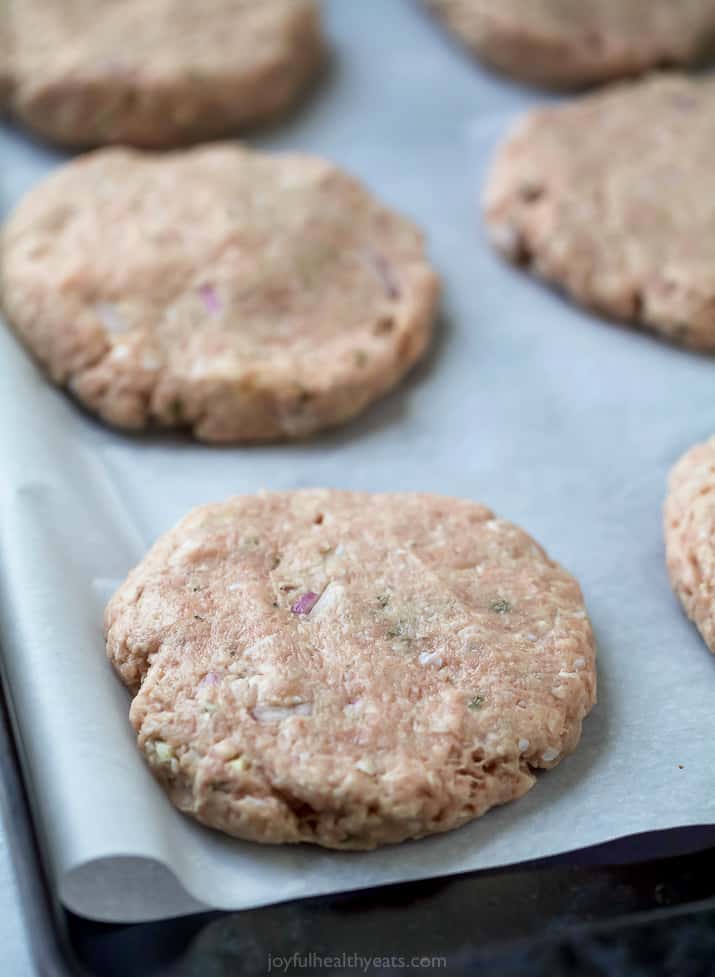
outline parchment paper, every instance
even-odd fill
[[[715,362],[587,315],[491,255],[479,223],[478,195],[490,153],[517,113],[545,97],[488,75],[457,50],[410,0],[328,0],[326,17],[334,54],[334,66],[316,96],[294,120],[254,141],[262,145],[319,152],[347,165],[389,203],[417,219],[429,232],[431,254],[446,283],[442,322],[433,356],[401,389],[348,428],[302,445],[216,450],[171,438],[135,438],[107,431],[50,387],[5,330],[0,330],[0,373],[2,636],[6,672],[42,837],[61,899],[77,913],[109,921],[142,920],[189,912],[207,906],[238,909],[314,894],[507,864],[576,849],[644,831],[715,823],[715,661],[682,614],[666,582],[660,512],[667,469],[684,449],[715,431]],[[101,624],[104,600],[151,543],[191,507],[244,491],[328,485],[373,490],[428,490],[482,500],[535,535],[582,583],[598,637],[600,697],[577,753],[540,779],[531,794],[454,833],[367,854],[336,854],[309,847],[279,849],[238,842],[203,829],[173,810],[142,764],[127,717],[129,699],[105,660]],[[4,209],[62,159],[6,127],[0,137]]]

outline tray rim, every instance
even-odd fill
[[[25,942],[38,977],[78,977],[84,972],[74,955],[65,924],[65,910],[53,893],[45,860],[37,833],[19,749],[12,704],[5,672],[4,659],[0,658],[0,823],[6,834],[13,874],[17,885]]]

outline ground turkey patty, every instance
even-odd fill
[[[577,746],[583,719],[595,702],[595,653],[592,632],[578,584],[526,534],[476,503],[420,494],[381,495],[315,490],[246,496],[195,510],[159,541],[114,596],[106,611],[107,654],[134,697],[130,713],[142,752],[175,805],[200,821],[239,837],[268,843],[313,842],[329,847],[364,849],[451,829],[525,793],[534,783],[533,767],[551,767]]]
[[[563,104],[532,111],[521,120],[496,154],[485,194],[485,213],[492,241],[503,254],[563,288],[582,304],[652,329],[674,341],[703,350],[715,350],[715,82],[662,74],[641,82],[625,84]]]
[[[381,206],[356,179],[323,159],[296,154],[270,155],[227,143],[162,155],[123,149],[104,149],[63,166],[22,200],[4,229],[0,292],[8,322],[55,380],[111,425],[136,429],[154,425],[189,428],[199,439],[218,442],[253,441],[302,437],[349,419],[396,384],[425,351],[430,339],[439,283],[425,256],[421,232],[408,220]]]
[[[12,47],[10,78],[10,110],[24,123],[48,139],[72,147],[120,143],[153,148],[164,148],[222,136],[251,123],[267,120],[286,110],[303,92],[324,61],[318,5],[311,0],[0,0],[7,4],[6,25]]]
[[[578,86],[641,73],[651,68],[687,64],[708,53],[715,37],[715,0],[423,0],[474,53],[497,69],[524,81],[559,87]]]
[[[677,463],[670,474],[664,514],[667,564],[672,586],[689,617],[694,621],[711,651],[715,652],[715,437],[706,442],[694,446]]]

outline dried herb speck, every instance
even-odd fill
[[[480,709],[484,702],[484,696],[478,695],[472,698],[469,702],[467,706],[469,710],[475,711]]]
[[[407,622],[400,620],[389,629],[387,633],[388,637],[401,639],[405,641],[410,641],[411,639],[407,632]]]
[[[305,407],[314,399],[314,395],[311,391],[303,389],[299,392],[298,397],[298,401],[299,407]]]
[[[512,610],[512,606],[508,600],[502,598],[498,598],[490,603],[489,608],[492,612],[499,614],[505,614]]]

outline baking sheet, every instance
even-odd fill
[[[255,144],[319,152],[348,166],[384,199],[422,223],[446,286],[439,335],[432,356],[403,387],[347,428],[297,446],[215,449],[174,438],[131,437],[106,430],[48,385],[8,333],[0,330],[0,520],[3,652],[32,793],[56,885],[65,904],[79,914],[108,921],[148,920],[213,907],[239,909],[314,894],[503,865],[592,845],[634,833],[690,825],[715,825],[715,663],[671,595],[664,567],[660,511],[667,468],[687,446],[715,431],[715,362],[589,316],[491,255],[479,224],[478,196],[491,151],[518,112],[545,98],[488,75],[452,46],[411,0],[328,0],[325,12],[335,61],[318,94],[297,117]],[[527,797],[453,833],[368,854],[332,853],[308,847],[275,849],[234,841],[200,827],[173,810],[141,762],[127,718],[129,699],[105,661],[101,625],[104,601],[154,539],[193,506],[241,492],[310,486],[381,490],[424,490],[475,498],[525,527],[580,579],[598,637],[600,695],[577,753],[540,779]],[[62,159],[5,126],[0,132],[0,167],[4,210]]]

